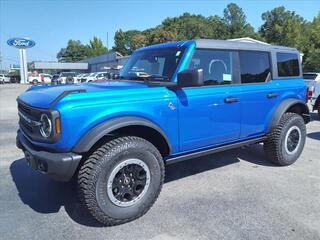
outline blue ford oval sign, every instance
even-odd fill
[[[35,47],[35,41],[25,38],[12,38],[8,40],[7,39],[7,44],[10,46],[20,49],[24,49],[33,47],[34,45]]]

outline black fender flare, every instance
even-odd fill
[[[151,128],[161,134],[165,140],[169,148],[169,152],[171,152],[171,145],[169,140],[166,135],[161,128],[152,122],[148,120],[141,117],[118,117],[106,121],[99,124],[91,129],[85,134],[81,138],[74,147],[72,151],[75,153],[84,153],[89,151],[94,145],[96,143],[105,136],[111,132],[115,130],[119,129],[123,127],[134,126],[143,126]]]
[[[313,110],[312,108],[313,111],[318,110],[318,108],[320,104],[320,95],[319,95],[316,100],[314,105],[313,106]]]
[[[282,101],[274,112],[268,127],[267,133],[271,132],[278,124],[283,114],[287,112],[289,109],[295,105],[298,105],[302,107],[302,110],[301,115],[306,123],[310,122],[310,112],[308,107],[306,103],[301,100],[296,99],[292,98],[289,98]]]

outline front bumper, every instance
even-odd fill
[[[60,181],[69,181],[75,173],[78,166],[82,157],[82,156],[71,152],[67,153],[56,153],[45,151],[42,149],[40,149],[30,143],[28,139],[24,136],[20,129],[18,130],[16,140],[16,144],[18,148],[22,150],[25,154],[25,158],[29,166],[38,171],[46,175],[55,180]]]

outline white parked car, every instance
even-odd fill
[[[306,82],[306,84],[309,90],[309,94],[310,102],[313,107],[313,111],[316,110],[318,111],[319,118],[320,116],[320,73],[304,73],[303,76]]]
[[[52,75],[48,74],[44,74],[42,73],[37,76],[29,76],[28,78],[28,82],[34,85],[38,85],[39,83],[43,83],[50,84],[51,82]]]
[[[86,83],[87,82],[89,82],[100,79],[109,79],[109,73],[107,72],[94,72],[92,73],[88,76],[85,78]]]
[[[81,80],[86,74],[83,73],[81,74],[76,75],[77,82],[81,82]]]
[[[0,74],[0,84],[9,83],[10,83],[10,77],[6,76],[8,75]]]
[[[90,75],[90,73],[86,73],[82,75],[79,82],[86,82],[86,78]]]

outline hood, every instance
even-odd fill
[[[128,81],[122,80],[124,81],[109,81],[102,83],[88,83],[68,85],[44,86],[35,86],[31,87],[25,92],[19,96],[19,100],[20,100],[33,107],[47,109],[53,104],[61,99],[68,94],[81,94],[81,92],[90,92],[109,91],[143,88],[147,88],[148,86],[142,82],[138,82]]]

